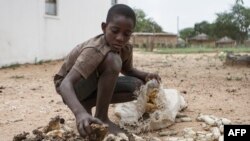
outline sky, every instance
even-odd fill
[[[216,13],[227,12],[229,12],[232,6],[235,2],[235,0],[128,0],[128,5],[133,8],[135,8],[142,9],[146,14],[149,19],[149,17],[151,18],[155,21],[162,27],[165,32],[175,33],[176,34],[179,28],[179,30],[189,27],[193,27],[195,23],[198,23],[204,21],[204,20],[209,22],[210,23],[214,22],[216,18]],[[249,8],[250,6],[250,0],[243,0],[244,2],[244,6]]]

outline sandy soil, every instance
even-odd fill
[[[250,68],[246,67],[224,66],[216,54],[195,54],[165,55],[148,53],[134,52],[134,66],[139,69],[146,71],[155,72],[159,73],[162,78],[162,81],[165,88],[174,88],[186,94],[183,95],[188,104],[188,108],[183,112],[193,119],[193,122],[187,122],[177,123],[165,130],[173,129],[179,131],[186,127],[193,127],[196,131],[201,128],[200,123],[195,121],[195,119],[199,113],[210,114],[220,117],[224,117],[229,119],[238,124],[250,124]],[[69,109],[62,102],[60,96],[56,94],[52,80],[54,75],[60,68],[62,61],[55,61],[38,65],[23,65],[17,68],[0,69],[0,141],[11,141],[14,135],[26,131],[30,132],[37,127],[46,125],[51,117],[54,117],[59,114],[72,124],[74,123],[74,117]],[[110,111],[110,115],[114,120],[113,110],[112,105]],[[152,133],[148,133],[149,136],[157,136],[156,132]]]

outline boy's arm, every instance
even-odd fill
[[[75,93],[74,86],[80,79],[81,77],[80,73],[75,70],[76,69],[71,69],[67,76],[65,77],[60,86],[60,89],[61,95],[64,101],[71,110],[75,116],[76,117],[77,127],[79,132],[81,136],[85,136],[91,133],[91,131],[90,124],[93,123],[103,124],[100,120],[95,118],[88,114],[84,107],[82,106]]]
[[[122,67],[121,73],[125,75],[130,76],[136,77],[140,79],[145,83],[149,80],[154,79],[156,79],[160,84],[161,80],[161,79],[159,75],[154,73],[150,73],[138,70],[137,69],[133,67],[133,47],[131,46],[130,50],[131,51],[126,54],[127,56],[128,54],[127,60],[123,62]]]
[[[161,82],[161,78],[158,74],[145,72],[138,70],[135,68],[132,68],[128,69],[122,70],[122,74],[129,76],[137,77],[138,78],[144,81],[144,83],[148,81],[148,80],[155,79],[159,82]]]

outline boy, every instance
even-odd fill
[[[110,8],[107,15],[106,22],[101,24],[103,34],[95,37],[79,45],[71,51],[65,60],[63,65],[58,73],[55,75],[54,80],[57,92],[62,96],[63,100],[71,110],[75,116],[78,130],[81,136],[85,137],[91,133],[90,123],[107,124],[109,132],[115,134],[122,131],[119,127],[109,120],[108,115],[108,108],[110,103],[119,103],[134,100],[133,92],[148,80],[154,78],[160,81],[160,77],[156,74],[143,72],[135,69],[132,64],[132,46],[128,44],[128,42],[135,26],[136,22],[136,17],[134,11],[128,6],[121,4],[117,4]],[[91,108],[96,106],[95,116],[92,118]],[[119,76],[120,72],[126,76]]]

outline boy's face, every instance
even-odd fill
[[[108,44],[113,50],[120,51],[125,45],[129,40],[134,28],[134,24],[132,19],[130,18],[126,18],[125,16],[119,15],[114,15],[110,22],[106,23],[102,23],[102,29],[104,33],[105,38]]]

